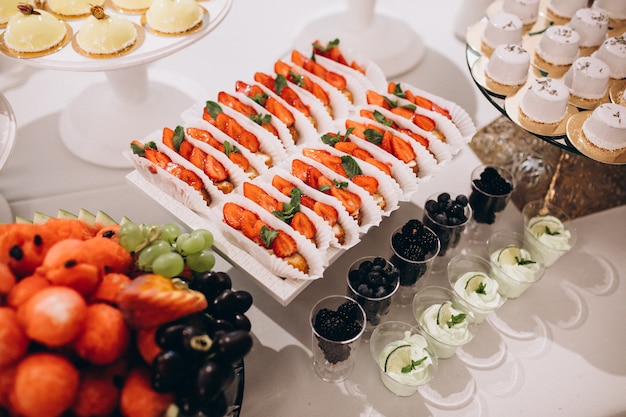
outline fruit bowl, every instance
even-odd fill
[[[252,296],[245,291],[235,290],[227,273],[213,270],[215,260],[211,251],[213,237],[210,231],[202,229],[184,232],[176,225],[137,224],[124,217],[119,224],[104,212],[91,213],[82,209],[77,215],[59,209],[56,217],[37,212],[32,220],[18,218],[15,223],[0,225],[0,320],[3,324],[0,334],[0,416],[121,416],[125,417],[176,416],[213,417],[238,416],[243,396],[244,372],[243,358],[252,347],[251,324],[245,314],[252,304]]]

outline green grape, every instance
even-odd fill
[[[129,222],[122,225],[118,233],[120,245],[125,249],[130,252],[134,252],[138,246],[144,242],[144,237],[141,231],[140,225],[131,222]]]
[[[169,277],[174,277],[179,275],[183,272],[185,264],[184,258],[176,252],[169,252],[161,254],[153,260],[152,267],[152,271],[157,274],[163,275]]]
[[[191,254],[186,257],[186,263],[189,267],[189,268],[195,272],[205,272],[210,270],[214,267],[215,263],[215,257],[213,253],[207,250],[197,253]]]
[[[171,243],[171,244],[175,243],[177,238],[182,232],[180,228],[177,224],[169,223],[163,225],[161,229],[161,233],[160,238]]]
[[[204,245],[203,249],[208,249],[212,247],[214,240],[213,234],[208,230],[204,229],[197,229],[193,231],[192,230],[191,235],[194,236],[199,235],[203,237],[204,241]]]
[[[140,270],[145,271],[153,271],[153,264],[156,258],[163,254],[172,253],[173,249],[171,245],[167,242],[163,240],[156,240],[149,245],[144,248],[139,252],[137,260],[137,265]]]
[[[200,252],[204,249],[205,241],[203,235],[193,234],[181,234],[176,242],[176,249],[181,255],[186,256],[196,253]],[[185,235],[186,235],[183,239],[179,239]]]
[[[159,236],[161,232],[161,226],[157,224],[154,224],[150,223],[148,224],[144,224],[140,225],[142,233],[146,239],[150,242],[154,240],[158,239]]]

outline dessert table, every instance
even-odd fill
[[[387,255],[390,231],[410,218],[421,218],[425,198],[436,192],[469,193],[471,170],[481,162],[468,145],[416,194],[328,268],[321,279],[312,283],[285,307],[261,289],[248,276],[219,257],[215,269],[228,271],[236,287],[253,294],[255,302],[249,313],[255,344],[245,361],[245,391],[241,416],[438,416],[588,416],[609,417],[626,416],[626,324],[626,287],[622,282],[626,268],[626,205],[575,219],[579,237],[575,248],[547,271],[542,279],[519,299],[511,300],[479,327],[478,336],[452,358],[440,361],[436,378],[410,398],[398,398],[384,388],[366,342],[361,345],[353,374],[344,382],[334,385],[318,379],[311,366],[311,332],[307,317],[312,306],[325,295],[345,293],[345,275],[350,262],[364,255]],[[10,221],[16,216],[31,218],[36,210],[53,216],[61,208],[76,213],[81,207],[94,212],[101,209],[118,220],[125,216],[139,223],[173,223],[177,218],[125,179],[131,169],[102,167],[79,159],[65,147],[59,133],[59,116],[66,105],[88,86],[107,80],[103,72],[47,70],[0,56],[0,89],[13,108],[18,124],[17,143],[11,158],[0,175],[0,221]],[[206,37],[184,49],[148,65],[149,76],[166,80],[180,89],[180,112],[197,102],[213,99],[219,90],[232,90],[236,80],[251,80],[254,72],[269,70],[275,60],[288,54],[300,29],[311,19],[344,10],[342,5],[330,0],[312,2],[277,0],[270,3],[237,0],[222,24]],[[480,129],[500,115],[475,87],[465,63],[465,44],[455,36],[456,14],[465,9],[458,0],[442,0],[428,3],[397,0],[379,0],[376,11],[403,19],[422,37],[427,49],[419,66],[396,78],[453,101],[465,108]],[[510,203],[494,227],[521,230],[521,216],[516,206]],[[387,318],[414,322],[409,309],[393,306]],[[448,285],[444,273],[433,273],[424,284]],[[178,113],[167,120],[154,120],[154,130],[180,122]],[[116,120],[102,120],[91,128],[104,130]],[[145,107],[147,113],[160,104],[148,97]],[[129,142],[151,132],[129,132]],[[465,247],[469,251],[481,251],[481,247]]]

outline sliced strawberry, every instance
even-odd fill
[[[370,157],[368,158],[364,158],[365,161],[374,166],[386,174],[390,176],[392,175],[391,168],[390,164],[385,163],[374,158],[374,157]]]
[[[117,304],[127,322],[134,328],[147,328],[154,327],[203,310],[207,307],[207,301],[204,295],[200,292],[190,289],[181,282],[156,274],[146,274],[135,278],[121,289],[117,297]]]
[[[288,128],[292,127],[295,123],[295,118],[289,109],[288,109],[274,98],[272,97],[268,97],[265,104],[265,108],[271,113],[284,123]]]
[[[313,239],[316,234],[316,228],[314,223],[303,213],[299,211],[295,213],[291,220],[290,224],[294,230],[298,231],[303,236],[308,239]]]
[[[243,192],[245,197],[251,200],[259,205],[271,213],[275,211],[282,211],[283,207],[282,203],[277,200],[269,194],[259,186],[250,182],[244,182],[243,187]]]
[[[341,91],[345,90],[347,83],[345,77],[339,74],[329,71],[321,65],[314,61],[306,57],[298,51],[294,50],[291,55],[292,62],[326,81],[334,87]]]
[[[434,131],[436,127],[436,122],[432,119],[426,116],[419,114],[414,114],[412,121],[415,125],[428,132]]]
[[[257,241],[259,236],[257,228],[256,229],[257,224],[256,224],[259,219],[257,215],[253,212],[249,210],[244,209],[242,217],[241,230],[245,236],[252,240]]]
[[[297,244],[295,240],[287,233],[279,230],[277,234],[271,243],[271,247],[275,255],[281,258],[285,258],[289,257],[293,255],[297,252]]]
[[[336,209],[332,206],[324,203],[318,202],[314,202],[312,207],[308,207],[321,217],[329,224],[333,227],[338,221],[338,213]],[[304,204],[301,199],[301,203]]]
[[[218,161],[215,157],[209,154],[206,154],[205,161],[203,169],[205,173],[212,181],[219,182],[224,181],[229,178],[229,173],[222,163]]]
[[[183,140],[180,144],[178,151],[178,152],[184,159],[189,160],[193,151],[194,146],[188,141],[187,140]]]
[[[377,92],[373,90],[367,90],[366,95],[366,99],[368,104],[375,105],[386,109],[390,109],[390,107],[389,103],[385,100],[384,96]]]
[[[245,172],[247,172],[250,166],[250,162],[248,160],[244,155],[239,152],[230,151],[228,154],[229,159],[238,166]]]
[[[242,227],[244,209],[237,204],[230,202],[226,202],[223,207],[223,217],[225,222],[231,227],[239,231]]]
[[[377,191],[378,187],[378,181],[375,177],[367,175],[354,175],[351,179],[352,182],[366,190],[369,194],[373,194]]]
[[[356,194],[352,192],[342,188],[332,187],[330,190],[330,194],[339,200],[344,208],[345,208],[351,216],[357,213],[361,205],[361,198]]]
[[[273,186],[283,194],[289,196],[294,185],[290,182],[282,177],[278,175],[274,175],[271,182]]]
[[[185,130],[186,134],[190,137],[201,141],[210,145],[212,140],[215,140],[212,134],[208,131],[203,129],[192,127],[187,127]]]
[[[339,141],[334,144],[333,147],[338,150],[344,152],[348,154],[354,155],[354,152],[358,149],[359,149],[357,145],[355,143],[348,141]]]
[[[404,107],[395,107],[389,110],[391,111],[391,112],[403,118],[408,120],[412,120],[415,114],[416,113],[412,110],[408,108]]]
[[[247,105],[242,102],[237,98],[225,92],[222,91],[218,93],[218,102],[225,105],[246,116],[247,117],[255,116],[257,113],[252,106]]]
[[[393,155],[400,159],[405,163],[415,159],[416,156],[414,151],[410,144],[406,142],[401,138],[395,135],[392,135],[392,145]]]
[[[197,147],[193,147],[189,160],[192,164],[198,168],[203,170],[205,165],[205,160],[207,156],[207,154],[199,148]]]
[[[162,133],[162,143],[166,146],[173,150],[176,150],[174,144],[174,130],[170,128],[166,127],[164,127]]]
[[[291,172],[295,177],[308,184],[308,177],[309,165],[305,163],[305,162],[297,158],[292,160],[292,167]]]

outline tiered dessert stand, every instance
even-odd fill
[[[91,85],[71,101],[61,114],[59,128],[62,141],[70,151],[83,160],[99,165],[114,168],[131,167],[129,163],[122,154],[132,138],[144,136],[154,129],[154,120],[167,120],[189,106],[197,88],[174,74],[148,70],[148,64],[172,54],[200,40],[214,30],[223,20],[231,8],[232,0],[212,0],[199,2],[207,11],[199,29],[180,36],[155,35],[145,28],[145,36],[138,48],[123,56],[97,59],[83,56],[69,44],[59,51],[41,57],[20,60],[26,64],[45,69],[72,71],[100,71],[106,73],[106,81]],[[79,30],[82,19],[68,21],[74,34]],[[142,25],[142,16],[127,14],[128,19],[139,25]]]

